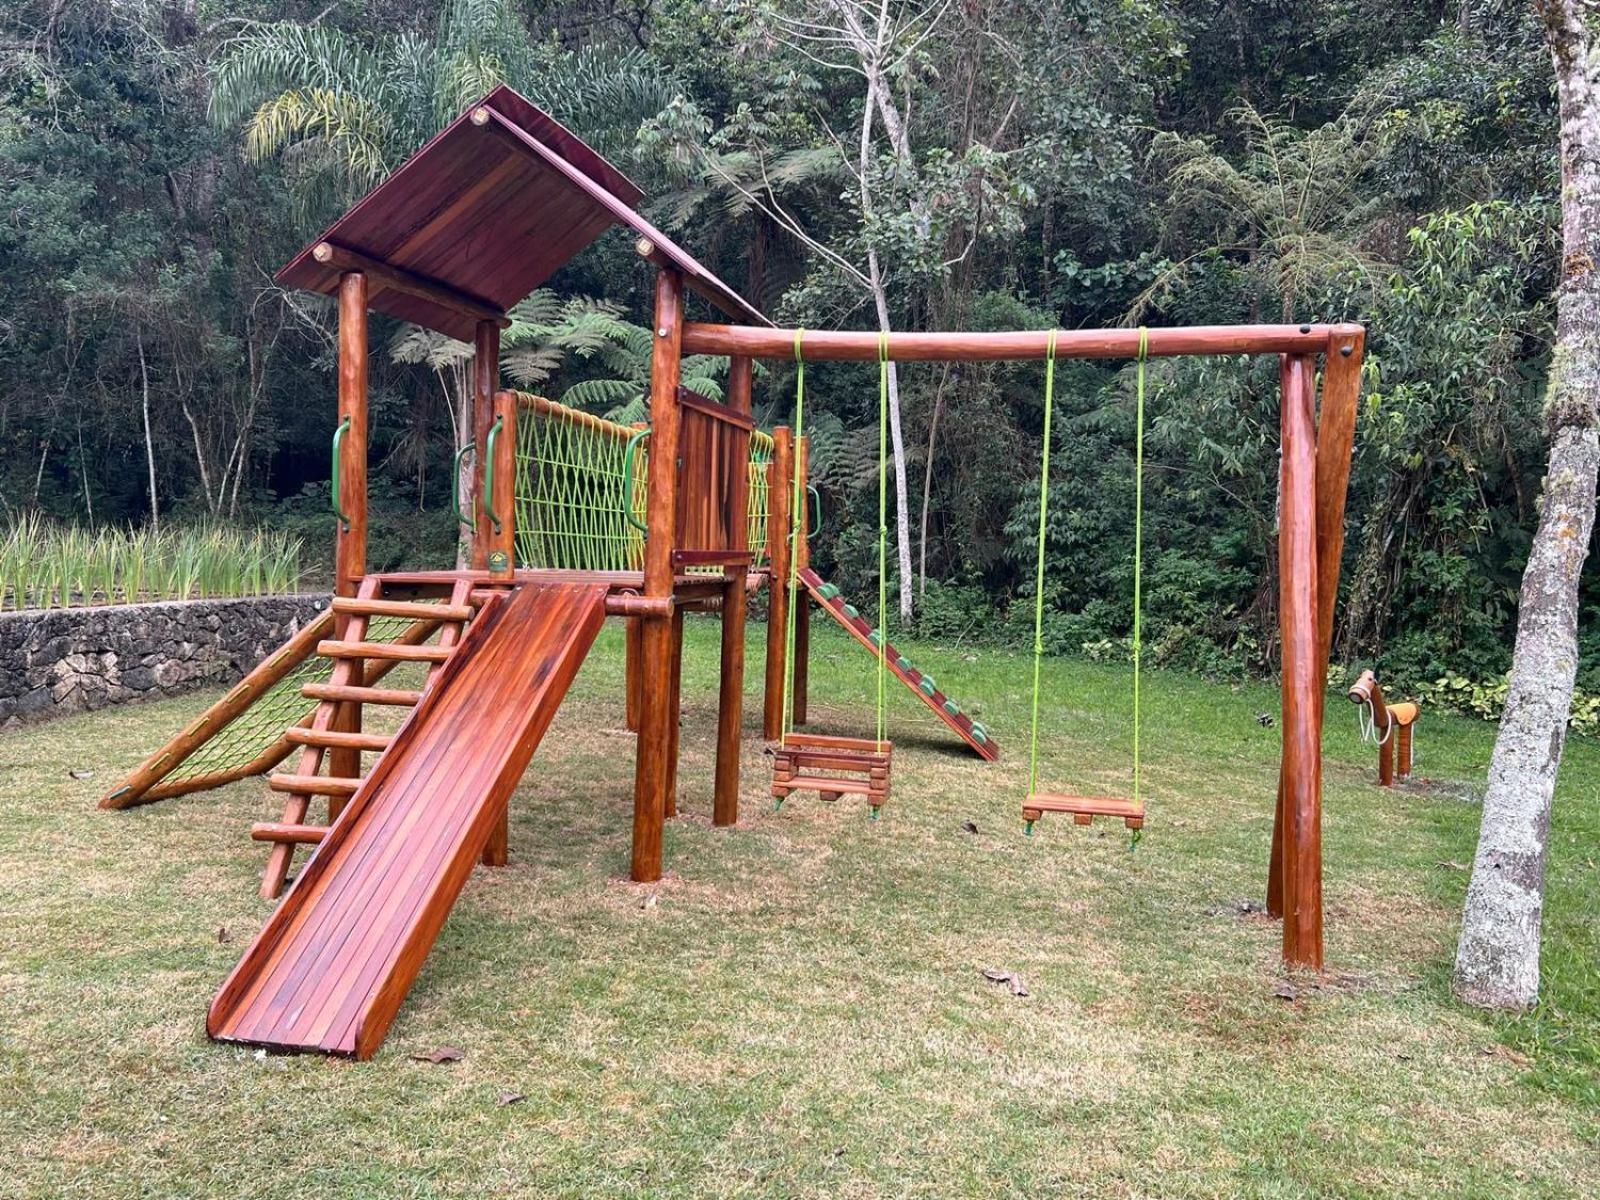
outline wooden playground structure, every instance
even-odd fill
[[[1380,787],[1392,787],[1397,779],[1410,779],[1413,770],[1414,728],[1420,715],[1420,705],[1413,701],[1393,703],[1388,700],[1373,671],[1369,669],[1362,672],[1348,690],[1347,698],[1359,707],[1363,739],[1376,745],[1378,754],[1377,781]]]
[[[502,86],[468,109],[280,271],[280,283],[338,298],[338,404],[333,443],[336,596],[331,607],[106,796],[102,807],[125,808],[262,774],[284,798],[283,818],[251,829],[269,848],[262,895],[282,894],[298,846],[315,850],[212,1004],[206,1028],[215,1039],[368,1058],[380,1043],[474,864],[506,861],[507,803],[605,618],[626,621],[628,723],[636,732],[630,877],[644,883],[662,877],[662,824],[677,813],[682,637],[686,612],[717,613],[722,636],[712,822],[737,824],[748,597],[765,585],[770,598],[762,732],[780,745],[773,793],[861,794],[874,811],[889,795],[889,743],[844,747],[784,728],[806,723],[810,611],[825,611],[984,759],[998,756],[997,743],[809,567],[804,444],[784,429],[762,435],[750,415],[755,359],[793,360],[798,331],[779,329],[638,213],[639,189],[553,119]],[[989,333],[804,332],[807,361],[965,361],[1277,354],[1283,395],[1279,572],[1283,691],[1282,756],[1269,873],[1269,911],[1283,916],[1286,961],[1322,966],[1321,729],[1364,335],[1355,325],[1252,325],[1133,330]],[[470,567],[377,574],[366,569],[368,312],[375,310],[473,343],[474,442],[456,461],[471,460]],[[499,387],[499,340],[509,309],[608,229],[621,225],[655,271],[648,428],[632,429]],[[726,399],[713,400],[680,386],[685,355],[728,357]],[[367,705],[409,712],[392,737],[362,728]],[[399,663],[425,664],[422,687],[383,686]],[[688,321],[691,294],[736,323]],[[810,763],[851,760],[820,776]],[[326,800],[326,821],[311,821],[312,804]]]

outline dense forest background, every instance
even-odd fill
[[[726,2],[699,0],[11,0],[0,17],[0,492],[5,512],[97,525],[188,520],[270,525],[324,546],[333,388],[329,305],[275,289],[271,274],[320,227],[492,83],[507,80],[592,142],[646,189],[650,213],[774,318],[808,326],[979,329],[1354,319],[1368,324],[1370,367],[1357,444],[1337,653],[1410,684],[1445,676],[1491,682],[1505,669],[1543,459],[1542,396],[1558,253],[1556,127],[1550,63],[1529,5],[1415,0],[1005,0]],[[1229,676],[1273,666],[1277,364],[1219,360],[1152,365],[1147,450],[1147,645],[1154,660]],[[1043,377],[1041,365],[912,365],[899,372],[908,569],[896,571],[927,634],[1029,640]],[[1059,370],[1048,545],[1049,648],[1113,655],[1131,628],[1133,381],[1125,364],[1072,365]],[[436,337],[382,323],[374,325],[374,565],[440,560],[453,552],[448,490],[462,358]],[[648,275],[621,237],[607,237],[522,311],[507,352],[509,377],[598,412],[628,407],[643,369],[630,323],[646,319]],[[869,590],[876,557],[877,376],[872,368],[833,366],[808,372],[808,409],[828,515],[816,554],[846,585]],[[787,420],[794,377],[778,367],[757,380],[763,421]],[[1582,688],[1600,688],[1600,627],[1590,586]]]

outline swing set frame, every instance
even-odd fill
[[[1325,692],[1344,539],[1344,519],[1363,362],[1365,329],[1357,324],[1262,325],[1258,324],[1074,331],[889,333],[805,330],[805,361],[1005,361],[1200,356],[1277,355],[1281,392],[1278,567],[1282,744],[1267,886],[1267,912],[1283,920],[1282,954],[1287,963],[1321,969],[1323,962],[1321,807],[1322,785],[1321,745]],[[677,355],[725,355],[737,360],[792,358],[799,330],[683,321],[680,307],[657,313],[658,349]]]

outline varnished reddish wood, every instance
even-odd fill
[[[214,1000],[206,1024],[212,1037],[289,1049],[314,1049],[366,1058],[376,1049],[550,719],[603,621],[604,588],[529,587],[484,610],[419,707],[412,715]],[[511,687],[528,698],[520,705],[484,702]]]
[[[1143,802],[1123,797],[1085,796],[1057,793],[1031,793],[1022,804],[1023,819],[1030,822],[1039,820],[1044,813],[1064,813],[1073,815],[1077,824],[1090,824],[1095,816],[1121,818],[1129,829],[1143,828],[1145,812]]]
[[[746,571],[742,566],[727,571],[722,600],[718,722],[713,804],[713,825],[726,827],[738,824],[748,595]],[[727,394],[729,407],[741,416],[752,412],[753,361],[736,357],[729,362]],[[736,512],[748,512],[749,473],[747,466],[729,480],[729,507]],[[749,550],[748,520],[741,520],[733,534],[735,548]],[[748,464],[748,429],[743,439],[744,460]]]
[[[773,432],[774,447],[768,473],[768,559],[770,566],[763,716],[763,737],[774,742],[783,735],[783,720],[790,564],[790,530],[794,460],[793,435],[787,427],[778,427]]]
[[[411,620],[457,621],[470,620],[475,611],[469,607],[434,603],[378,599],[370,600],[336,597],[332,606],[336,613],[359,614],[393,617]]]
[[[639,729],[642,700],[640,692],[642,684],[642,624],[638,617],[624,617],[625,658],[624,667],[625,712],[625,727],[631,732]]]
[[[683,281],[678,273],[665,269],[657,274],[654,319],[652,326],[651,405],[652,430],[647,483],[649,532],[645,543],[644,595],[656,599],[671,597],[674,585],[672,556],[677,508],[679,412],[676,392],[680,383]],[[642,617],[642,663],[640,727],[636,743],[635,799],[630,876],[638,883],[660,879],[662,825],[676,786],[672,755],[676,696],[671,695],[674,617]]]
[[[319,263],[337,270],[359,272],[367,276],[376,286],[419,298],[478,322],[493,322],[497,328],[510,324],[509,320],[502,311],[437,281],[393,265],[381,262],[357,251],[323,240],[313,247],[312,256]]]
[[[1283,953],[1287,962],[1320,969],[1323,961],[1320,817],[1320,694],[1324,682],[1319,676],[1316,497],[1316,459],[1313,370],[1310,358],[1297,355],[1289,359],[1282,408],[1282,478],[1279,544],[1284,819],[1282,844],[1284,920]]]
[[[675,610],[671,619],[670,667],[668,692],[670,708],[667,724],[668,745],[667,764],[668,787],[664,797],[664,818],[677,817],[678,801],[676,782],[680,757],[683,632],[684,613],[681,607]]]
[[[325,657],[338,658],[386,659],[408,662],[442,662],[449,656],[449,650],[440,646],[379,642],[326,640],[319,643],[317,653]]]
[[[360,782],[359,777],[343,777],[315,774],[275,773],[269,777],[269,787],[275,791],[311,795],[347,797],[355,794]]]
[[[1148,356],[1255,354],[1319,354],[1333,335],[1354,333],[1358,326],[1239,325],[1148,328]],[[1015,361],[1045,358],[1052,334],[1048,330],[1020,332],[896,332],[889,334],[888,355],[894,361]],[[689,322],[684,329],[684,354],[741,355],[755,358],[793,360],[796,330],[759,326],[737,326]],[[1056,331],[1056,358],[1134,358],[1139,353],[1141,336],[1137,328]],[[877,361],[881,336],[873,331],[805,330],[804,338],[806,361]]]
[[[296,727],[286,731],[285,736],[291,743],[304,746],[308,745],[328,748],[337,747],[370,751],[382,751],[390,744],[391,738],[386,735],[363,733],[349,733],[331,730],[320,730]]]
[[[393,706],[413,706],[420,702],[422,693],[416,690],[384,688],[365,686],[342,686],[330,684],[307,684],[301,688],[302,695],[310,699],[319,700],[345,701],[353,703]]]
[[[322,841],[328,827],[324,826],[301,824],[289,824],[278,822],[260,822],[251,826],[250,835],[253,840],[276,843],[286,843],[294,845],[315,845]]]
[[[341,278],[339,296],[338,363],[338,424],[349,418],[350,426],[341,443],[340,509],[349,517],[349,529],[336,520],[335,594],[352,597],[366,572],[367,514],[368,360],[367,279],[359,272],[347,272]]]

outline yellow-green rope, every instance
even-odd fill
[[[879,435],[879,498],[878,509],[879,525],[878,632],[879,636],[877,682],[876,738],[880,743],[886,738],[886,649],[888,645],[886,616],[887,606],[887,495],[889,337],[887,329],[879,333],[880,386]]]
[[[1139,330],[1139,344],[1136,381],[1135,513],[1135,533],[1133,591],[1133,626],[1132,643],[1133,665],[1133,799],[1136,804],[1141,802],[1142,780],[1141,744],[1142,580],[1143,461],[1144,451],[1146,368],[1148,353],[1148,329],[1142,325]],[[1135,830],[1133,840],[1136,845],[1141,831]]]
[[[793,454],[791,458],[791,505],[789,517],[789,557],[787,585],[788,603],[785,632],[785,652],[782,709],[782,733],[787,734],[793,731],[793,693],[798,597],[798,563],[800,543],[802,493],[798,457],[804,434],[804,388],[803,327],[796,330],[794,344],[797,373]]]
[[[1035,624],[1029,790],[1030,795],[1037,791],[1039,711],[1042,655],[1044,648],[1042,634],[1044,607],[1044,580],[1046,561],[1045,547],[1053,407],[1053,389],[1058,331],[1051,330],[1047,343],[1042,460],[1041,467],[1035,589]]]

